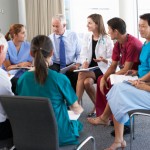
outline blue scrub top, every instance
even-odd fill
[[[16,46],[14,44],[12,40],[10,41],[8,41],[8,50],[6,56],[6,60],[9,60],[13,66],[13,64],[17,64],[23,62],[32,62],[32,57],[30,55],[30,43],[25,41],[23,42],[22,43],[19,51],[17,51]]]

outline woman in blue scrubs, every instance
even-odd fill
[[[25,41],[26,33],[26,31],[24,25],[20,24],[12,24],[9,31],[6,35],[5,38],[7,39],[8,43],[8,49],[7,53],[6,58],[3,64],[4,65],[3,68],[9,72],[11,74],[15,74],[17,72],[16,67],[27,67],[32,66],[32,57],[30,55],[30,43]]]

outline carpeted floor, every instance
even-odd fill
[[[110,146],[114,139],[110,134],[110,133],[113,129],[113,127],[109,126],[105,127],[101,125],[95,126],[92,125],[87,122],[86,117],[87,119],[87,114],[92,110],[93,106],[93,105],[90,100],[86,93],[85,93],[82,100],[83,100],[83,105],[84,111],[82,115],[80,117],[80,121],[83,123],[84,127],[84,132],[89,133],[95,137],[96,141],[96,146],[97,150],[102,150]],[[135,116],[135,140],[133,141],[132,150],[150,150],[150,117],[137,116],[136,118]],[[129,150],[130,148],[130,135],[125,135],[124,139],[126,140],[127,144],[126,150]],[[91,148],[89,149],[89,146],[87,146],[83,149],[86,149],[84,150],[91,150]]]

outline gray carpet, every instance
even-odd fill
[[[86,93],[85,93],[83,97],[83,105],[84,111],[83,113],[80,117],[80,121],[83,123],[84,127],[84,132],[88,133],[94,136],[96,140],[96,146],[97,150],[102,150],[110,146],[112,143],[114,139],[110,134],[110,133],[113,129],[113,127],[109,126],[105,127],[100,125],[96,126],[94,126],[90,124],[86,121],[87,115],[92,109],[93,107],[93,105],[90,100]],[[135,119],[135,140],[133,141],[132,150],[150,150],[150,117],[136,116]],[[126,140],[127,144],[126,150],[129,150],[130,144],[130,135],[125,135],[124,139]],[[92,150],[90,149],[88,144],[84,149],[87,150]]]

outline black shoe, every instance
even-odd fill
[[[130,134],[130,126],[124,126],[124,135],[129,134]],[[115,137],[115,131],[113,130],[110,134]]]
[[[114,126],[114,125],[113,121],[110,121],[110,126]]]
[[[92,112],[94,113],[90,113],[89,112],[88,117],[92,117],[92,118],[96,117],[96,113]]]

